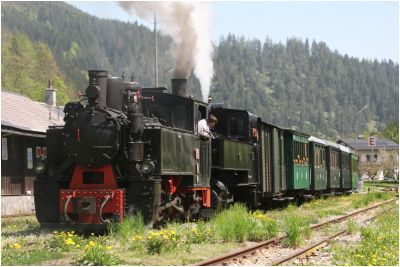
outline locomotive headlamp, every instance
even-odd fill
[[[90,99],[97,99],[100,95],[100,87],[96,85],[91,84],[91,85],[88,86],[85,92],[87,97]]]
[[[38,160],[36,164],[36,166],[35,170],[37,174],[43,174],[45,171],[46,170],[46,166],[44,160]]]
[[[140,172],[144,175],[149,175],[153,173],[155,169],[155,165],[153,161],[149,160],[145,160],[140,166]]]

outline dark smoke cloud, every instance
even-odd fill
[[[173,40],[171,51],[172,56],[174,60],[174,69],[173,74],[174,78],[188,78],[193,68],[195,75],[199,78],[202,88],[203,100],[206,102],[209,94],[210,85],[213,74],[212,52],[213,50],[210,35],[210,30],[211,12],[208,3],[178,2],[131,2],[123,1],[118,4],[129,13],[133,12],[143,19],[151,19],[156,11],[157,17],[157,23],[162,33],[171,36]]]

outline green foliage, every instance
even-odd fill
[[[279,227],[277,221],[266,215],[265,212],[257,210],[258,211],[250,212],[249,215],[252,226],[252,230],[250,233],[249,239],[253,241],[259,241],[266,240],[273,237],[277,236],[279,231]]]
[[[398,209],[393,209],[381,216],[369,226],[361,229],[361,237],[362,239],[360,243],[354,246],[336,246],[333,251],[333,261],[334,265],[351,266],[399,266],[399,224]]]
[[[382,130],[390,120],[398,122],[398,65],[391,61],[374,61],[360,60],[341,55],[329,49],[325,43],[313,41],[310,47],[308,40],[304,41],[294,38],[289,38],[285,44],[277,44],[268,39],[263,44],[258,40],[249,40],[229,34],[227,38],[222,39],[216,50],[215,62],[216,68],[212,93],[215,100],[225,102],[226,107],[235,107],[246,108],[259,115],[265,120],[279,125],[304,131],[323,137],[329,137],[333,139],[345,136],[349,137],[354,133],[355,113],[359,108],[368,103],[368,110],[357,115],[357,128],[359,132],[366,130],[368,124]]]
[[[153,254],[160,254],[161,252],[170,251],[177,247],[178,243],[178,241],[177,234],[175,230],[161,229],[162,230],[154,231],[149,231],[146,236],[145,238],[144,245],[148,253]]]
[[[292,247],[297,247],[301,245],[304,240],[304,238],[310,235],[311,234],[311,230],[310,225],[305,218],[299,215],[293,214],[295,215],[289,215],[284,218],[284,228],[285,238],[284,243],[289,246]]]
[[[141,214],[137,214],[139,215],[133,216],[125,217],[122,223],[117,222],[109,224],[108,230],[110,235],[116,237],[121,238],[123,242],[124,241],[128,240],[132,235],[139,235],[143,234],[145,230],[145,226],[144,222],[143,217]]]
[[[236,203],[234,206],[217,214],[210,222],[216,232],[217,237],[218,237],[224,241],[230,241],[243,242],[248,240],[252,241],[263,240],[276,236],[278,233],[278,225],[276,221],[259,211],[250,213],[244,205],[240,203]]]
[[[66,84],[64,79],[50,50],[46,44],[40,41],[33,43],[26,34],[17,32],[16,34],[6,33],[2,40],[2,88],[8,91],[20,93],[26,95],[33,100],[43,102],[44,98],[44,91],[48,86],[48,81],[50,78],[53,82],[53,86],[57,89],[57,105],[63,105],[73,97],[73,91],[67,89],[72,83]]]
[[[383,130],[382,135],[382,136],[391,140],[395,142],[395,143],[399,143],[399,134],[398,123],[394,122],[389,122],[391,123],[388,123],[386,128]]]
[[[18,243],[15,243],[2,249],[1,258],[1,262],[3,266],[9,266],[34,265],[35,263],[42,262],[47,260],[56,259],[60,257],[61,253],[57,251],[46,249],[48,248],[37,248],[32,250],[26,248],[22,245]]]
[[[227,241],[232,241],[243,242],[248,240],[250,235],[252,225],[248,216],[246,207],[243,204],[237,203],[234,206],[227,210],[224,210],[212,218],[211,222],[214,226],[217,232],[217,234],[222,240]]]
[[[53,234],[52,238],[50,241],[50,247],[54,249],[59,250],[63,252],[66,252],[75,250],[80,249],[82,242],[84,241],[82,237],[74,233],[74,231],[68,232],[63,232],[65,231],[60,232],[54,231]]]
[[[107,246],[91,241],[85,246],[83,254],[76,260],[76,265],[89,266],[110,266],[119,265],[123,262],[109,251],[112,249],[110,246]]]
[[[357,230],[357,226],[354,220],[352,219],[351,219],[347,221],[347,230],[349,234],[354,234]]]
[[[358,199],[354,200],[353,205],[355,208],[359,208],[367,206],[368,204],[377,200],[387,200],[391,198],[391,194],[387,192],[369,192],[366,194],[361,195]]]
[[[215,228],[211,225],[203,221],[200,221],[196,223],[189,223],[182,225],[178,227],[174,227],[171,229],[176,229],[180,236],[180,238],[184,243],[191,244],[199,244],[208,242],[210,243],[214,241],[215,241]]]

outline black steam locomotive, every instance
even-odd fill
[[[104,229],[110,221],[121,221],[126,216],[134,216],[140,212],[146,223],[152,224],[178,218],[186,220],[210,217],[216,211],[236,201],[241,201],[254,208],[266,206],[273,202],[292,198],[351,191],[357,183],[357,156],[346,148],[304,134],[265,123],[259,117],[244,110],[227,109],[220,105],[211,105],[186,97],[186,79],[172,79],[172,95],[165,92],[166,88],[141,88],[137,82],[109,76],[107,71],[89,71],[89,83],[83,99],[79,102],[67,103],[64,109],[66,124],[62,127],[51,127],[47,132],[47,158],[37,168],[37,178],[34,184],[36,215],[42,226],[64,225],[92,230]],[[200,139],[197,134],[197,122],[211,113],[220,120],[215,129],[215,138],[211,141]]]

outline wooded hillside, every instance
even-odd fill
[[[229,35],[221,40],[215,47],[214,60],[215,73],[210,94],[215,102],[224,102],[226,107],[245,108],[259,115],[268,122],[287,127],[291,127],[323,137],[337,138],[354,134],[355,113],[364,106],[369,107],[357,116],[357,132],[361,133],[367,130],[384,129],[388,123],[393,122],[398,126],[399,64],[392,61],[369,61],[342,55],[328,47],[326,43],[291,38],[284,44],[275,42],[266,37],[266,40],[249,40],[239,36]],[[47,87],[47,79],[51,78],[56,81],[55,87],[61,91],[59,105],[74,96],[79,88],[82,92],[87,84],[87,69],[106,69],[111,75],[120,76],[123,71],[128,78],[132,71],[142,86],[154,86],[154,51],[153,34],[151,30],[141,25],[97,18],[84,13],[63,2],[2,2],[2,88],[6,89],[17,90],[37,100],[41,98],[40,89]],[[158,43],[159,49],[159,85],[169,87],[171,60],[168,50],[170,39],[159,35]],[[194,97],[200,99],[199,83],[192,74],[189,85]]]

